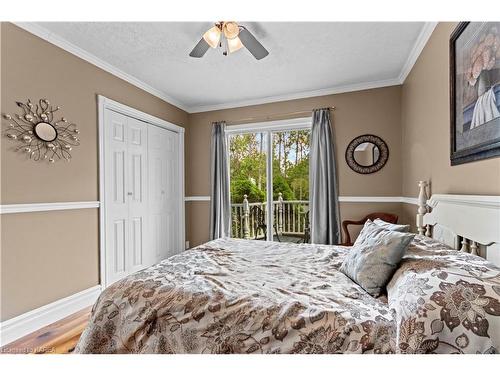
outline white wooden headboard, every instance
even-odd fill
[[[416,224],[419,233],[436,239],[454,248],[484,257],[496,265],[500,267],[500,196],[464,195],[433,194],[428,201],[426,192],[428,183],[420,180],[419,185],[420,189],[418,201],[418,208]]]

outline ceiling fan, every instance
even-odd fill
[[[245,46],[253,56],[258,60],[266,57],[269,53],[255,37],[249,32],[247,28],[232,21],[226,22],[222,21],[216,23],[213,27],[206,31],[200,40],[190,53],[189,56],[197,58],[202,58],[209,48],[210,47],[215,48],[219,47],[224,48],[223,55],[226,56],[230,53],[235,52]]]

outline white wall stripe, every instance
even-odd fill
[[[397,203],[401,202],[402,197],[392,196],[339,196],[339,202],[360,203],[369,203],[380,202],[393,203]]]
[[[66,202],[44,203],[11,204],[0,205],[0,214],[22,213],[33,212],[52,211],[81,209],[98,208],[100,204],[99,201],[83,201],[81,202]]]
[[[45,203],[12,204],[0,205],[0,214],[22,213],[50,211],[96,208],[100,207],[99,201],[87,201],[85,202],[67,202]],[[410,197],[388,196],[339,196],[339,201],[347,203],[375,203],[379,202],[392,203],[404,203],[417,205],[418,201],[417,198]],[[187,202],[210,202],[210,196],[187,196],[183,199]]]
[[[417,198],[410,197],[392,196],[339,196],[339,202],[354,203],[404,203],[417,205],[418,203]],[[210,201],[210,196],[186,196],[184,201]]]
[[[185,199],[186,202],[191,201],[209,201],[211,200],[210,196],[186,196]]]
[[[400,197],[401,199],[401,203],[411,204],[416,205],[418,205],[418,198],[408,197]]]
[[[358,203],[405,203],[417,205],[418,203],[418,199],[413,197],[391,196],[339,196],[339,202]]]
[[[94,304],[98,297],[102,288],[98,285],[90,288],[35,309],[13,318],[0,323],[0,346],[5,345],[35,331],[55,322]]]

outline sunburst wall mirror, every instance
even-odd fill
[[[54,113],[60,109],[60,106],[53,107],[47,99],[39,99],[38,104],[34,104],[28,99],[27,103],[16,102],[17,106],[21,109],[23,113],[14,115],[6,114],[2,115],[8,123],[8,127],[5,131],[6,136],[18,144],[14,151],[23,151],[34,161],[47,161],[52,164],[57,160],[61,160],[70,161],[72,148],[80,145],[79,130],[75,124],[67,121],[66,117],[61,117],[59,121],[55,119]]]

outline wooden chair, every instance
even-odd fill
[[[304,215],[305,217],[304,222],[305,222],[303,239],[303,243],[309,243],[310,241],[310,224],[309,215],[310,211],[308,210]]]
[[[263,234],[264,234],[264,240],[265,240],[267,236],[267,232],[266,215],[264,211],[261,207],[257,206],[253,206],[250,210],[250,216],[255,218],[255,239],[257,239],[259,231],[262,230]],[[281,242],[278,231],[276,225],[273,225],[273,226],[278,242]]]
[[[351,238],[348,229],[348,225],[364,225],[368,219],[372,221],[378,218],[389,223],[396,224],[398,220],[398,216],[393,214],[380,212],[374,212],[376,213],[371,213],[367,215],[362,219],[357,221],[347,220],[343,220],[342,225],[343,231],[345,236],[344,241],[341,245],[346,246],[352,246]]]

